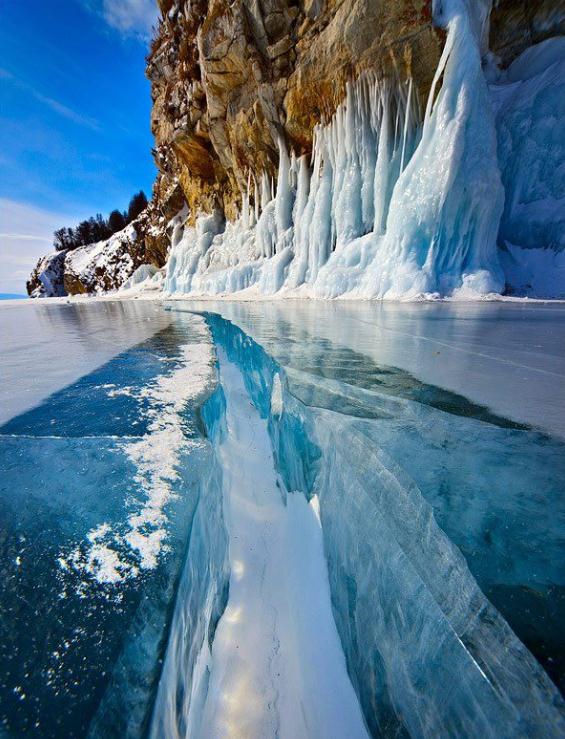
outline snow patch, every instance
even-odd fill
[[[149,421],[146,435],[123,443],[121,450],[135,467],[135,492],[131,499],[125,530],[103,523],[89,531],[84,542],[75,547],[69,556],[60,556],[59,563],[62,569],[71,568],[92,578],[98,583],[112,585],[137,576],[141,571],[154,569],[158,565],[160,555],[167,551],[167,504],[175,498],[174,484],[179,478],[179,466],[184,455],[201,442],[186,438],[183,426],[183,411],[187,404],[205,393],[214,380],[214,358],[210,336],[203,318],[195,316],[191,328],[200,332],[201,341],[183,346],[178,364],[170,373],[162,375],[142,389],[137,397],[147,399],[148,407],[146,413]],[[120,391],[111,388],[107,394],[118,395]],[[131,388],[121,388],[121,395],[129,392]]]
[[[132,255],[132,246],[138,236],[133,222],[106,240],[83,246],[68,252],[65,261],[65,272],[70,279],[74,278],[78,279],[88,292],[101,293],[118,288],[133,274],[135,266]]]

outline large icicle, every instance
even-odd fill
[[[386,235],[378,245],[376,258],[364,276],[360,292],[367,297],[406,297],[426,293],[451,294],[460,287],[477,293],[500,292],[505,286],[495,246],[504,198],[497,162],[494,119],[481,64],[480,47],[484,18],[480,14],[481,3],[471,12],[463,0],[452,0],[438,5],[436,19],[448,27],[448,37],[435,77],[427,107],[421,142],[394,189],[386,227]],[[437,100],[433,103],[434,91],[443,74],[443,82]]]

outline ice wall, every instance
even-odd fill
[[[482,68],[480,48],[489,4],[484,2],[466,4],[463,0],[435,2],[435,21],[448,28],[446,44],[434,79],[426,110],[421,141],[394,191],[385,235],[378,247],[376,257],[365,272],[361,293],[370,297],[415,297],[420,294],[450,295],[461,290],[470,295],[501,291],[504,283],[496,248],[496,238],[504,197],[497,164],[494,121]],[[442,87],[434,101],[435,91],[443,75]]]
[[[345,100],[330,121],[316,128],[311,162],[288,153],[279,141],[280,163],[276,187],[264,177],[258,183],[251,180],[242,196],[242,212],[237,222],[224,224],[218,216],[200,216],[173,246],[165,286],[167,293],[218,294],[247,290],[254,293],[319,297],[400,298],[421,296],[474,295],[501,291],[505,283],[495,243],[504,200],[496,156],[496,141],[493,116],[481,64],[481,53],[490,3],[486,2],[468,4],[462,0],[451,0],[434,7],[436,23],[447,28],[447,40],[424,115],[411,83],[382,82],[367,75],[348,87]]]
[[[499,235],[503,263],[512,292],[523,295],[562,298],[565,294],[565,38],[560,37],[547,40],[525,51],[491,86],[491,95],[496,111],[499,159],[506,197]]]

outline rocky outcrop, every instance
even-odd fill
[[[66,294],[64,286],[64,270],[66,251],[60,251],[52,253],[40,258],[29,279],[26,284],[27,292],[30,297],[60,297]]]
[[[184,200],[180,188],[173,183],[165,192],[165,178],[160,178],[157,183],[153,200],[142,214],[123,230],[104,241],[84,246],[67,253],[64,266],[64,287],[67,294],[102,293],[120,288],[141,265],[151,265],[158,269],[166,263],[173,225],[170,220],[183,208]]]
[[[27,284],[28,294],[32,297],[50,297],[71,294],[83,294],[100,293],[119,289],[141,265],[151,265],[158,269],[166,263],[173,227],[172,220],[185,205],[184,196],[179,184],[174,179],[160,176],[155,184],[153,197],[146,210],[124,229],[108,239],[71,250],[56,252],[40,259]]]
[[[148,59],[147,73],[153,87],[152,129],[156,140],[155,161],[163,174],[178,177],[192,214],[220,206],[228,218],[235,217],[249,174],[275,173],[278,161],[278,138],[282,136],[288,147],[302,153],[311,150],[314,125],[332,114],[345,95],[346,83],[368,69],[404,80],[411,74],[422,94],[427,92],[438,61],[443,35],[431,28],[431,0],[360,0],[307,0],[298,4],[291,0],[213,0],[207,3],[200,0],[160,0],[163,19]]]

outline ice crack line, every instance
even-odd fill
[[[196,739],[237,736],[249,739],[314,739],[331,736],[337,739],[367,738],[362,713],[345,668],[345,660],[332,614],[327,570],[318,515],[302,494],[288,494],[286,505],[280,493],[267,424],[250,401],[240,369],[219,349],[220,376],[226,400],[226,433],[219,444],[218,456],[222,471],[225,516],[229,533],[230,584],[228,605],[217,627],[209,661],[209,680],[204,704],[192,709],[184,735]]]

